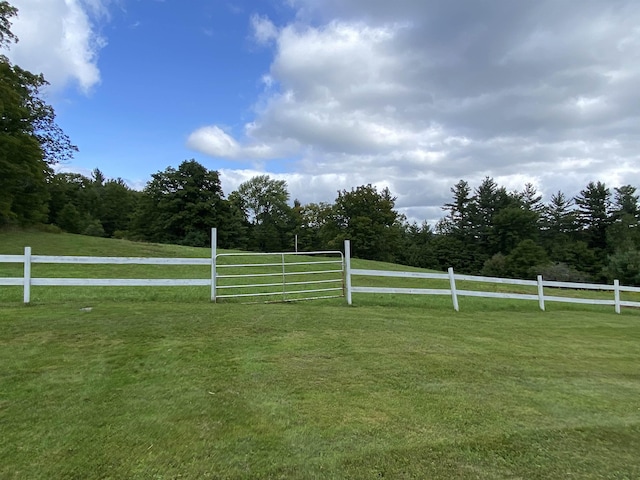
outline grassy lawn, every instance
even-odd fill
[[[640,476],[640,313],[630,309],[616,316],[612,308],[555,304],[542,313],[535,302],[464,298],[461,313],[452,312],[450,298],[354,295],[354,307],[346,307],[343,299],[273,305],[209,304],[207,293],[187,288],[151,289],[124,296],[115,289],[42,287],[29,308],[20,305],[20,293],[0,293],[0,478],[156,479],[245,478],[413,478],[632,479]],[[81,237],[32,234],[43,243],[39,249],[25,234],[0,234],[0,253],[20,253],[19,241],[29,242],[35,253],[145,256],[138,248],[170,256],[163,248],[174,249],[174,256],[207,256],[206,250],[131,244]],[[76,243],[66,251],[58,243]]]

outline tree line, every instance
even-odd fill
[[[527,278],[542,274],[548,279],[571,281],[606,281],[616,278],[626,284],[640,284],[640,206],[635,186],[627,185],[611,189],[601,182],[591,182],[573,199],[558,191],[545,203],[530,183],[521,191],[509,191],[488,176],[474,189],[463,179],[451,188],[452,200],[442,207],[445,214],[433,228],[427,223],[408,222],[395,208],[396,197],[386,188],[380,191],[370,184],[339,191],[333,203],[291,203],[286,182],[262,175],[251,178],[225,197],[217,170],[209,170],[192,159],[154,174],[142,191],[133,190],[121,179],[107,180],[97,168],[90,179],[76,173],[57,173],[46,182],[48,195],[47,222],[69,232],[155,242],[203,246],[210,245],[210,227],[217,227],[219,247],[259,251],[292,251],[295,244],[300,251],[340,250],[345,239],[350,239],[354,257],[442,270],[452,266],[461,273]]]
[[[440,270],[453,266],[458,272],[496,276],[531,277],[542,273],[547,279],[604,281],[616,278],[626,284],[640,285],[640,210],[635,186],[627,185],[611,189],[601,182],[590,182],[574,199],[558,191],[545,205],[531,184],[520,191],[509,191],[488,176],[474,189],[463,179],[451,188],[452,200],[443,206],[445,216],[435,225],[411,223],[394,208],[396,199],[388,189],[380,190],[369,184],[338,192],[333,203],[291,203],[286,183],[261,174],[243,183],[225,198],[217,171],[207,169],[193,159],[155,173],[142,191],[133,190],[121,179],[108,179],[96,168],[90,178],[76,173],[54,173],[52,166],[70,159],[77,149],[55,122],[55,111],[42,99],[41,90],[47,83],[42,75],[34,74],[11,63],[6,56],[0,54],[0,226],[43,224],[72,233],[199,246],[209,245],[210,227],[217,227],[220,247],[260,251],[292,251],[295,238],[300,251],[339,250],[345,239],[350,239],[354,256]],[[0,49],[5,49],[18,40],[11,31],[11,20],[18,11],[6,1],[0,1]]]

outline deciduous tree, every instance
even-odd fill
[[[225,221],[228,217],[229,209],[223,198],[218,171],[210,171],[194,160],[189,160],[181,163],[177,170],[172,167],[154,174],[143,191],[135,217],[134,223],[137,234],[147,240],[168,243],[178,243],[204,247],[209,244],[209,232],[212,227],[217,227],[223,236],[227,233]]]
[[[401,246],[402,228],[404,217],[394,210],[396,198],[392,196],[388,188],[384,188],[380,193],[376,188],[370,184],[350,190],[338,192],[338,196],[334,204],[328,229],[330,238],[329,247],[337,249],[341,249],[344,239],[350,239],[353,255],[362,258],[386,261],[394,261],[397,257],[398,251]]]
[[[291,250],[293,246],[293,238],[295,227],[295,220],[292,209],[288,204],[289,194],[286,181],[273,179],[266,175],[260,175],[242,183],[237,190],[233,193],[235,201],[245,213],[247,219],[250,223],[250,247],[260,251],[270,251]]]
[[[0,55],[0,224],[11,222],[26,223],[40,222],[46,220],[46,209],[47,195],[46,180],[51,174],[50,164],[69,159],[76,149],[55,122],[55,113],[52,107],[43,100],[40,89],[48,83],[41,74],[34,74],[11,63],[5,55]],[[0,48],[6,48],[17,39],[11,31],[11,19],[17,14],[17,10],[5,1],[0,1]]]

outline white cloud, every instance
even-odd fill
[[[189,137],[187,141],[187,146],[192,149],[209,155],[213,157],[236,158],[240,151],[240,147],[236,141],[216,125],[202,127],[193,132]]]
[[[265,45],[276,39],[278,35],[278,31],[276,27],[268,18],[257,15],[253,15],[251,18],[251,24],[253,32],[253,37],[258,44]]]
[[[440,216],[440,206],[450,199],[450,189],[461,177],[476,186],[487,174],[511,189],[532,181],[547,197],[560,189],[573,196],[591,180],[640,185],[640,109],[640,66],[640,11],[635,0],[585,0],[578,9],[570,0],[543,0],[538,2],[418,0],[288,0],[298,12],[294,21],[277,29],[266,17],[252,17],[252,32],[257,42],[273,46],[273,62],[263,77],[264,96],[256,106],[255,118],[245,126],[246,140],[234,140],[226,155],[220,135],[214,135],[207,149],[201,146],[199,151],[239,160],[257,158],[252,145],[261,145],[260,159],[276,159],[285,153],[296,161],[294,170],[279,175],[288,180],[292,196],[318,201],[332,189],[327,201],[335,199],[335,190],[369,183],[388,186],[410,217],[419,219],[421,214]]]
[[[269,144],[256,142],[249,143],[242,145],[229,134],[225,132],[222,128],[216,125],[211,125],[198,128],[190,134],[187,140],[187,147],[213,157],[231,159],[258,160],[269,159],[280,156],[286,155],[287,152],[296,150],[296,146],[287,141],[277,141],[273,140]],[[248,136],[250,137],[253,125],[248,123],[245,129]]]
[[[12,47],[9,56],[15,63],[33,72],[43,73],[54,89],[59,90],[70,84],[76,84],[85,94],[100,82],[100,73],[97,63],[98,54],[107,42],[97,31],[93,20],[107,16],[106,0],[13,0],[12,4],[19,9],[18,17],[14,21],[12,30],[20,39],[19,43]]]

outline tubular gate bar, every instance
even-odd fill
[[[324,298],[344,297],[344,257],[340,251],[317,251],[313,252],[244,253],[225,253],[215,255],[216,281],[215,297],[211,300],[230,298],[248,298],[271,297],[275,301],[297,301]],[[232,260],[247,258],[249,263],[236,263]],[[231,272],[227,274],[217,273],[224,270]]]

